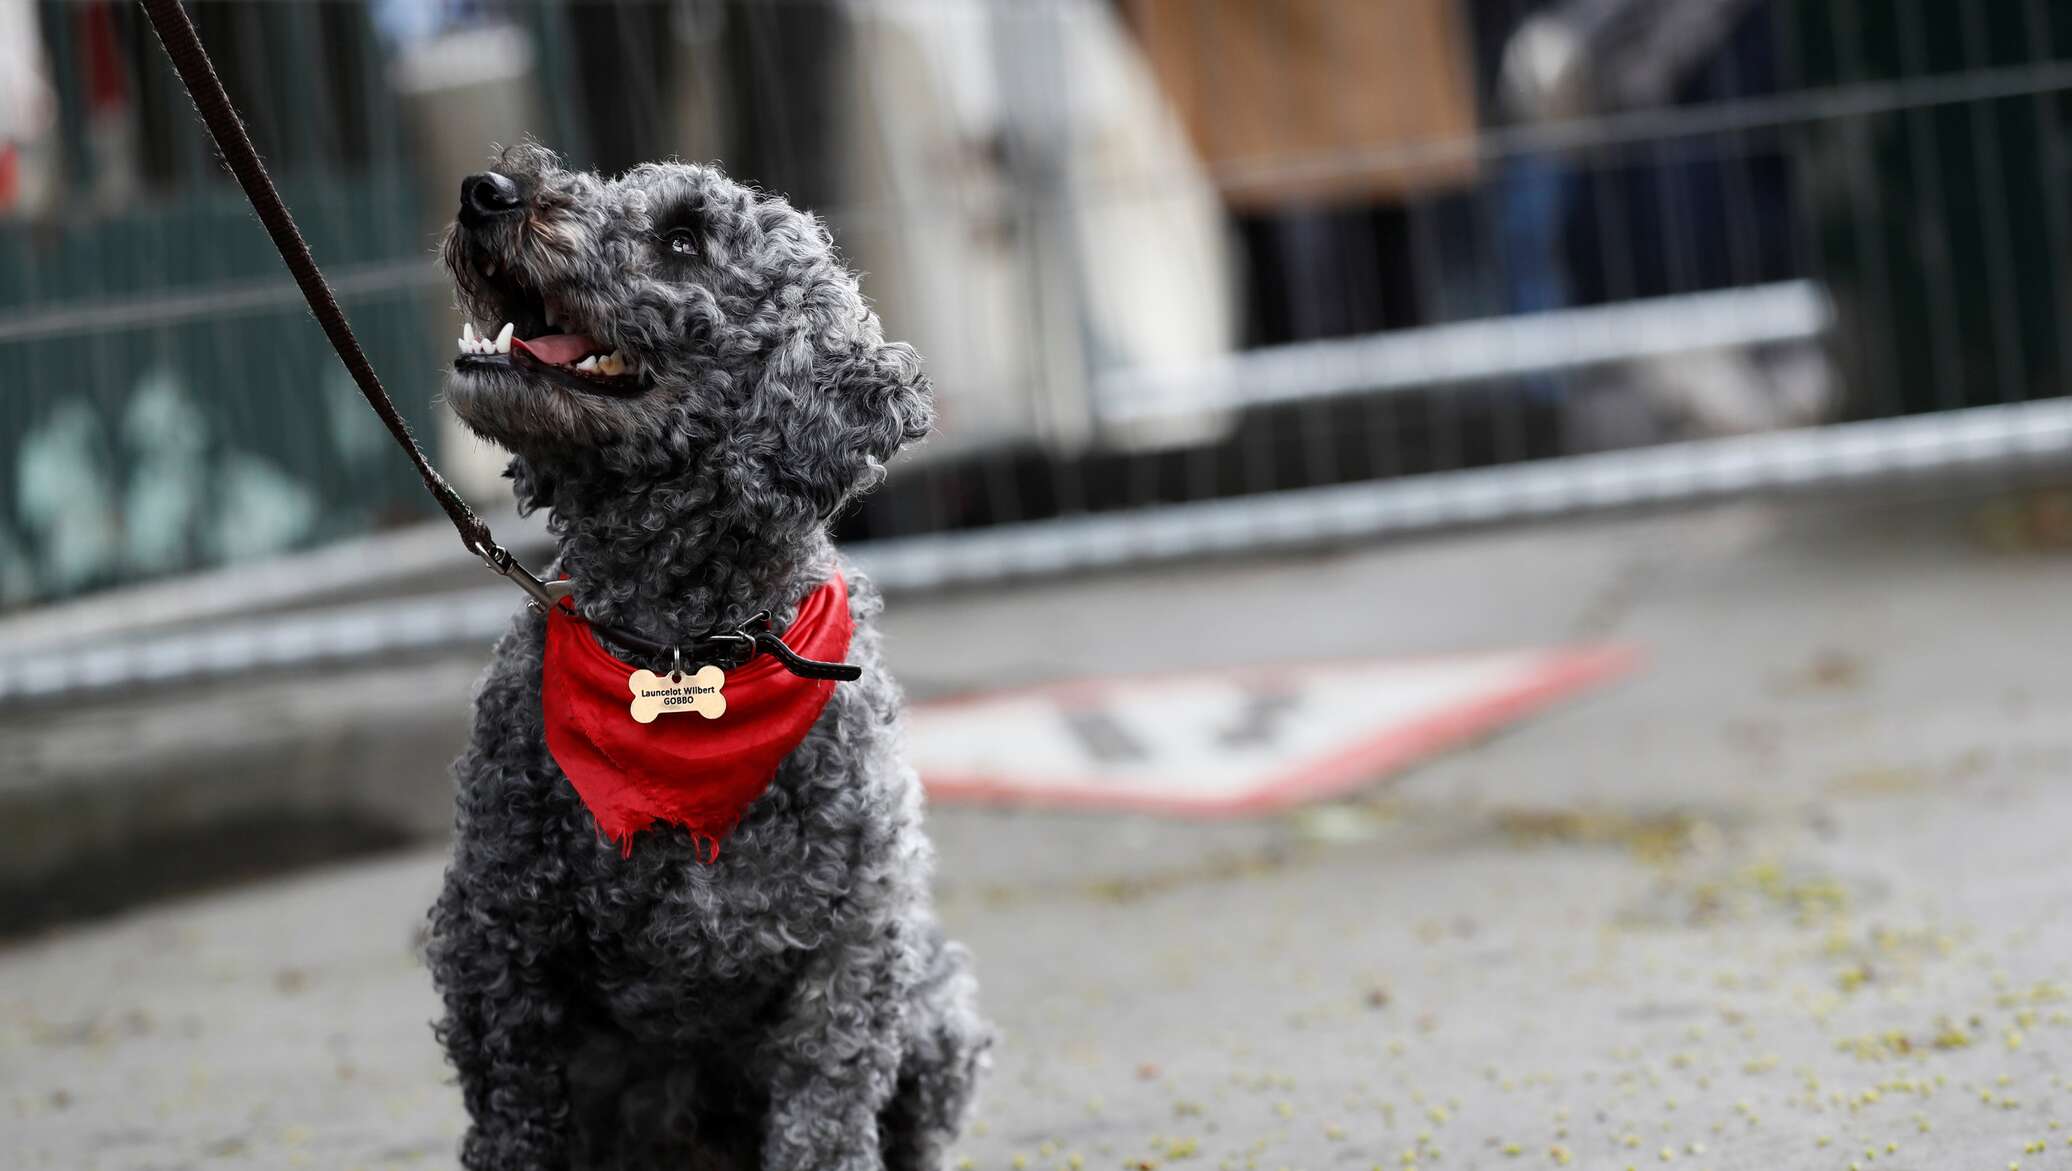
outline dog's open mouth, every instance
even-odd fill
[[[628,355],[581,332],[573,332],[552,303],[533,292],[506,285],[498,289],[498,300],[511,318],[493,333],[477,331],[472,321],[464,324],[454,365],[457,370],[501,366],[551,377],[556,383],[581,392],[620,396],[637,394],[643,387],[637,362]]]

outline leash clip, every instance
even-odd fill
[[[729,667],[737,668],[751,661],[761,649],[761,635],[770,628],[771,614],[766,610],[757,612],[732,629],[715,631],[705,636],[699,641],[710,644],[732,645],[732,649]]]
[[[478,556],[487,568],[510,581],[529,596],[531,606],[543,614],[554,606],[559,599],[570,594],[574,586],[573,581],[561,580],[550,583],[544,582],[533,574],[506,549],[492,540],[469,540],[468,548]]]

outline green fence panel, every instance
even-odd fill
[[[0,285],[0,373],[10,426],[0,450],[0,602],[17,603],[304,546],[427,514],[421,488],[351,384],[240,196],[228,187],[64,226],[11,225],[0,231],[0,265],[14,277]],[[363,344],[415,428],[427,429],[443,353],[432,333],[427,299],[435,277],[410,185],[394,174],[375,178],[331,176],[282,185],[326,271],[349,289],[344,299]]]

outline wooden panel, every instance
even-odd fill
[[[1475,160],[1462,148],[1477,126],[1465,33],[1451,0],[1133,0],[1128,10],[1158,76],[1232,205],[1253,209],[1297,203],[1383,202],[1412,192],[1462,184],[1475,176]]]

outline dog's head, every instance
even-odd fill
[[[463,180],[460,212],[441,249],[466,323],[447,386],[447,399],[465,425],[512,451],[521,506],[551,505],[564,478],[650,487],[690,473],[727,481],[702,487],[765,512],[817,523],[880,476],[884,461],[930,428],[930,386],[911,347],[884,341],[879,323],[817,218],[702,165],[656,162],[612,178],[563,168],[554,154],[530,142],[501,152],[494,169]]]

